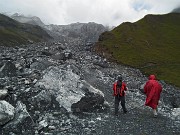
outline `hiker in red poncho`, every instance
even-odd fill
[[[115,98],[115,115],[119,114],[118,113],[119,103],[121,100],[121,105],[124,113],[128,112],[127,111],[126,107],[125,106],[125,92],[123,92],[127,90],[126,84],[123,82],[122,81],[122,76],[118,76],[118,80],[113,84],[113,93],[114,91],[113,95]]]
[[[144,87],[144,92],[146,95],[146,100],[145,105],[151,107],[153,110],[154,117],[157,117],[157,110],[158,102],[160,98],[160,95],[162,91],[162,87],[161,85],[156,79],[155,75],[151,75],[150,74],[149,79],[146,83]]]

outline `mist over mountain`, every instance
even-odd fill
[[[177,9],[176,7],[173,11],[172,9],[172,13],[180,13],[180,7],[179,7]]]
[[[22,23],[26,23],[34,25],[37,25],[43,27],[45,25],[41,20],[40,18],[35,16],[31,17],[27,17],[23,15],[16,13],[10,16],[10,17],[15,20]]]
[[[35,42],[46,41],[53,38],[47,33],[47,32],[40,27],[40,26],[23,23],[18,22],[13,19],[10,18],[2,14],[0,14],[0,41],[1,41],[0,45],[11,45],[26,44],[31,42]]]

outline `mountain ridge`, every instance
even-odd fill
[[[178,45],[180,42],[179,36],[180,34],[180,13],[170,13],[163,15],[146,15],[145,17],[134,23],[127,22],[123,23],[112,30],[113,31],[103,33],[99,38],[99,42],[96,43],[95,48],[96,52],[106,57],[119,63],[138,68],[142,71],[147,75],[154,73],[158,76],[158,79],[164,80],[175,85],[180,86],[179,80],[179,76],[180,76],[178,71],[180,63],[179,59],[180,57],[179,51],[180,49]]]
[[[109,29],[105,27],[101,24],[98,24],[94,22],[85,23],[81,23],[77,22],[78,23],[74,23],[66,25],[56,25],[52,24],[50,25],[46,25],[44,28],[56,34],[57,35],[63,36],[66,37],[70,37],[75,38],[73,37],[78,37],[86,41],[86,42],[90,41],[91,42],[96,42],[98,39],[99,35],[103,32],[108,30]]]
[[[22,23],[26,23],[34,25],[37,25],[42,27],[46,25],[41,21],[41,19],[40,18],[35,16],[29,17],[27,17],[23,15],[21,15],[17,13],[14,14],[10,16],[10,17],[15,20]]]
[[[102,32],[110,30],[111,28],[103,26],[104,25],[93,22],[83,23],[78,22],[65,25],[61,25],[53,24],[46,25],[42,22],[40,18],[35,16],[26,16],[22,14],[16,13],[15,14],[9,15],[8,16],[13,19],[21,23],[31,24],[33,25],[37,25],[41,27],[50,35],[54,38],[56,39],[69,37],[73,38],[74,37],[78,37],[84,40],[86,41],[84,42],[95,42],[97,41],[99,36]],[[5,12],[4,14],[6,15]]]
[[[180,7],[176,7],[178,8],[173,9],[171,13],[180,13]]]
[[[35,42],[46,41],[53,38],[47,33],[47,32],[43,30],[40,26],[27,24],[23,23],[20,23],[15,20],[12,19],[2,14],[0,14],[0,41],[1,41],[0,45],[9,45],[7,46],[22,44],[26,44],[31,42]]]

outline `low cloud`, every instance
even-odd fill
[[[78,22],[94,22],[99,23],[105,25],[116,26],[124,22],[128,21],[132,22],[136,21],[142,17],[147,14],[164,14],[170,12],[175,8],[180,7],[180,0],[0,0],[1,7],[0,12],[8,12],[15,13],[17,12],[21,14],[28,15],[37,16],[41,18],[44,23],[49,24],[57,24],[61,25],[64,24],[68,24]]]

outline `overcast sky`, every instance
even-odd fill
[[[57,24],[61,25],[79,22],[85,23],[90,22],[94,22],[99,23],[104,25],[115,26],[119,25],[123,22],[133,22],[138,20],[147,14],[163,14],[167,13],[171,11],[175,8],[180,7],[180,0],[0,0],[0,12],[17,13],[23,14],[27,16],[28,15],[36,16],[40,18],[45,24]]]

